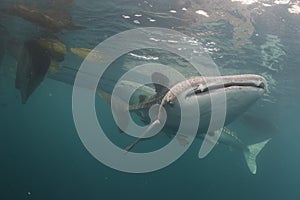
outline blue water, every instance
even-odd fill
[[[185,1],[160,1],[118,0],[108,1],[86,0],[75,0],[72,4],[59,6],[71,14],[74,24],[87,27],[85,29],[72,31],[64,30],[57,33],[48,33],[42,28],[18,17],[0,11],[0,24],[8,31],[9,35],[23,41],[49,35],[54,36],[64,42],[69,48],[74,47],[94,48],[97,44],[118,33],[135,28],[146,27],[158,27],[174,29],[197,39],[207,50],[223,74],[252,73],[263,75],[269,81],[269,92],[242,116],[228,127],[235,132],[248,144],[259,141],[263,138],[272,138],[257,159],[258,170],[256,175],[250,174],[241,152],[219,144],[205,159],[200,160],[197,156],[201,142],[196,140],[183,156],[166,168],[151,173],[139,174],[131,174],[117,171],[102,164],[89,153],[81,142],[74,124],[72,112],[72,86],[47,77],[25,104],[21,104],[21,96],[14,86],[14,74],[10,71],[16,67],[16,61],[6,52],[0,66],[0,190],[0,199],[6,200],[19,199],[158,199],[251,199],[295,200],[300,199],[300,171],[299,126],[300,97],[299,92],[300,78],[300,14],[290,13],[288,9],[297,4],[295,0],[287,4],[264,6],[260,3],[246,5],[236,2],[232,7],[229,1],[199,1],[195,0]],[[110,109],[104,101],[97,97],[97,113],[103,117],[101,122],[118,141],[118,130],[111,117]],[[150,61],[134,57],[126,56],[114,63],[114,68],[108,75],[110,79],[117,80],[120,74],[131,66]],[[21,0],[17,1],[3,0],[0,4],[1,10],[6,10],[15,3],[25,3],[47,8],[50,1]],[[78,69],[82,61],[69,51],[61,65]],[[173,55],[154,53],[153,57],[158,55],[163,63],[168,63]],[[221,18],[213,14],[217,12],[232,13]],[[195,13],[196,10],[206,10],[209,17]],[[65,80],[74,75],[67,70]],[[236,26],[245,30],[246,34],[241,34]],[[186,13],[182,8],[193,11]],[[6,39],[1,35],[0,42]],[[172,61],[178,64],[178,59]]]

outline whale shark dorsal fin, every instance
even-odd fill
[[[154,84],[156,93],[159,94],[166,92],[169,90],[168,87],[170,83],[169,78],[164,75],[163,74],[158,72],[154,72],[152,75],[152,81]]]

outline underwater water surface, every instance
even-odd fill
[[[224,1],[180,0],[113,0],[109,1],[85,0],[1,0],[0,5],[0,176],[0,199],[169,199],[252,199],[295,200],[300,199],[300,170],[299,125],[300,97],[299,89],[300,81],[300,2],[295,0],[287,1],[265,1],[228,0]],[[265,77],[268,82],[268,92],[242,115],[227,127],[248,145],[272,138],[257,157],[257,172],[254,176],[249,171],[242,152],[221,144],[217,145],[207,157],[199,160],[198,153],[202,141],[196,139],[184,155],[167,167],[154,172],[137,174],[121,172],[110,168],[95,159],[84,146],[77,133],[72,112],[72,97],[74,78],[87,53],[80,48],[93,49],[101,42],[121,32],[141,27],[157,27],[170,29],[185,34],[204,49],[218,67],[221,75],[244,74],[257,74]],[[21,93],[16,87],[16,67],[25,60],[18,60],[12,52],[18,52],[11,41],[17,41],[22,44],[30,40],[37,40],[42,38],[59,40],[67,47],[62,59],[52,57],[51,70],[39,84],[24,105]],[[110,93],[121,75],[138,65],[152,62],[166,64],[188,77],[196,74],[189,70],[188,63],[172,53],[153,49],[142,49],[122,56],[111,64],[111,68],[106,73],[107,82],[103,87]],[[134,140],[120,133],[114,121],[110,107],[103,98],[96,96],[95,100],[98,119],[113,140],[124,148],[124,144],[128,144]],[[56,20],[65,19],[62,26],[54,28],[49,26],[50,22],[41,22],[13,11],[15,5],[22,5],[36,11],[47,10],[50,17],[59,16]],[[163,136],[137,144],[139,148],[153,146],[152,140],[165,144],[171,139]],[[107,58],[105,53],[101,52],[96,55],[96,62],[104,62]]]

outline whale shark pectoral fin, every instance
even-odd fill
[[[149,126],[140,137],[135,140],[135,141],[125,148],[125,151],[128,152],[138,143],[150,133],[152,132],[150,131],[156,130],[154,129],[158,127],[162,124],[161,123],[158,119],[156,120],[150,125]]]
[[[218,140],[223,130],[223,128],[220,129],[215,131],[213,131],[207,132],[209,133],[205,135],[203,142],[200,148],[199,153],[198,155],[200,159],[205,158],[217,143],[218,145]]]
[[[249,169],[252,174],[256,174],[257,169],[256,158],[261,151],[265,146],[271,139],[268,139],[262,142],[251,145],[248,146],[248,152],[247,150],[245,151],[244,152],[245,159],[247,163],[247,165]]]
[[[130,151],[142,138],[139,138],[135,140],[135,141],[125,148],[126,153]]]

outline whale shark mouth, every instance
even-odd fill
[[[206,87],[203,89],[197,89],[193,92],[196,94],[204,93],[215,90],[225,88],[223,89],[230,88],[243,88],[250,87],[252,88],[263,89],[264,91],[265,87],[264,83],[259,84],[261,85],[257,85],[254,83],[229,83],[222,85],[218,85],[207,87]]]
[[[227,81],[227,83],[225,79],[224,83],[220,84],[221,83],[216,84],[212,83],[212,82],[205,85],[200,84],[190,92],[187,95],[187,97],[194,95],[200,95],[205,94],[211,92],[215,92],[218,90],[224,89],[226,91],[232,89],[232,90],[237,89],[235,90],[248,89],[255,89],[264,91],[267,90],[267,84],[266,80],[258,76],[254,77],[251,77],[252,79],[245,81]]]

